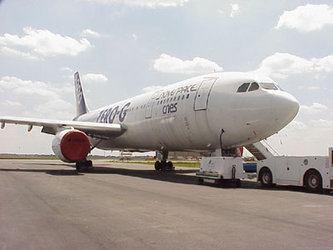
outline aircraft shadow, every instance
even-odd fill
[[[74,169],[34,169],[18,168],[14,169],[4,168],[0,168],[0,172],[14,172],[37,173],[43,173],[55,176],[83,176],[86,174],[108,174],[128,176],[154,180],[175,183],[187,184],[192,185],[198,185],[198,178],[193,174],[199,170],[195,169],[177,169],[174,171],[166,172],[153,170],[141,169],[131,169],[112,167],[105,167],[97,166],[84,172],[78,172]],[[269,188],[262,188],[260,184],[254,181],[242,180],[240,189],[252,189],[272,191],[300,192],[306,192],[305,188],[301,187],[289,186],[276,186]],[[237,188],[235,183],[229,181],[225,181],[220,184],[213,184],[205,183],[204,186],[215,188]],[[328,191],[321,193],[318,193],[321,194],[333,196],[333,191]],[[73,168],[73,165],[66,165],[69,167]]]
[[[15,172],[34,173],[44,173],[52,175],[65,176],[73,176],[84,175],[84,173],[77,172],[76,170],[67,169],[65,170],[58,170],[40,169],[26,169],[20,168],[12,169],[2,168],[1,167],[0,172]]]
[[[91,174],[115,174],[142,178],[155,180],[167,182],[178,183],[184,184],[197,185],[199,184],[198,179],[194,174],[200,169],[177,169],[173,171],[157,171],[154,169],[150,170],[142,169],[131,169],[112,167],[106,167],[96,166],[92,169],[89,169],[87,172]],[[220,184],[216,185],[217,184],[212,184],[206,183],[203,185],[215,188],[236,188],[235,182],[225,181]],[[253,182],[243,181],[242,188],[254,188],[252,189],[258,188],[257,183]]]
[[[148,179],[167,182],[186,184],[194,185],[198,185],[198,178],[194,175],[199,169],[177,169],[177,167],[175,171],[157,171],[154,169],[149,170],[145,169],[133,169],[114,167],[110,166],[106,167],[102,166],[96,166],[83,172],[77,172],[73,167],[73,165],[64,165],[70,167],[67,169],[51,169],[35,168],[31,169],[25,168],[18,168],[14,169],[8,168],[0,168],[0,172],[12,172],[35,173],[43,173],[55,176],[82,176],[86,174],[107,174],[129,176]],[[220,185],[204,184],[211,187],[235,188],[234,183],[226,182]],[[49,166],[52,164],[40,164]],[[58,166],[60,164],[53,164]]]
[[[87,173],[92,174],[115,174],[119,175],[136,177],[161,181],[178,183],[189,184],[197,184],[197,178],[193,175],[185,175],[190,174],[197,172],[197,170],[190,169],[186,170],[182,170],[168,171],[167,172],[161,171],[142,169],[131,169],[112,167],[103,167],[97,166],[92,169],[88,169]]]

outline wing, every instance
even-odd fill
[[[18,124],[27,125],[29,126],[28,131],[30,131],[33,126],[38,126],[43,127],[42,132],[50,134],[55,134],[60,131],[72,128],[77,129],[86,133],[87,135],[98,138],[105,138],[105,139],[118,136],[125,132],[126,128],[120,124],[114,124],[91,122],[76,121],[56,120],[46,119],[30,118],[16,117],[0,116],[1,128],[4,128],[6,123]]]

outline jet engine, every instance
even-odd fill
[[[84,132],[77,130],[72,129],[68,129],[57,133],[54,138],[52,142],[52,147],[53,151],[58,158],[65,162],[69,162],[70,163],[84,161],[90,150],[90,144],[88,136]]]

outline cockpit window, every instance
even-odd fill
[[[249,91],[254,91],[259,89],[259,84],[255,82],[253,82],[248,90]]]
[[[250,84],[251,83],[244,83],[238,88],[237,92],[246,92]]]
[[[278,90],[278,87],[273,83],[260,83],[260,85],[263,89],[274,90]]]

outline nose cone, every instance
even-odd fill
[[[282,128],[288,124],[294,119],[298,112],[300,107],[299,103],[296,99],[295,97],[288,93],[282,91],[273,95],[272,105],[274,112],[274,117],[275,121],[273,121]]]

